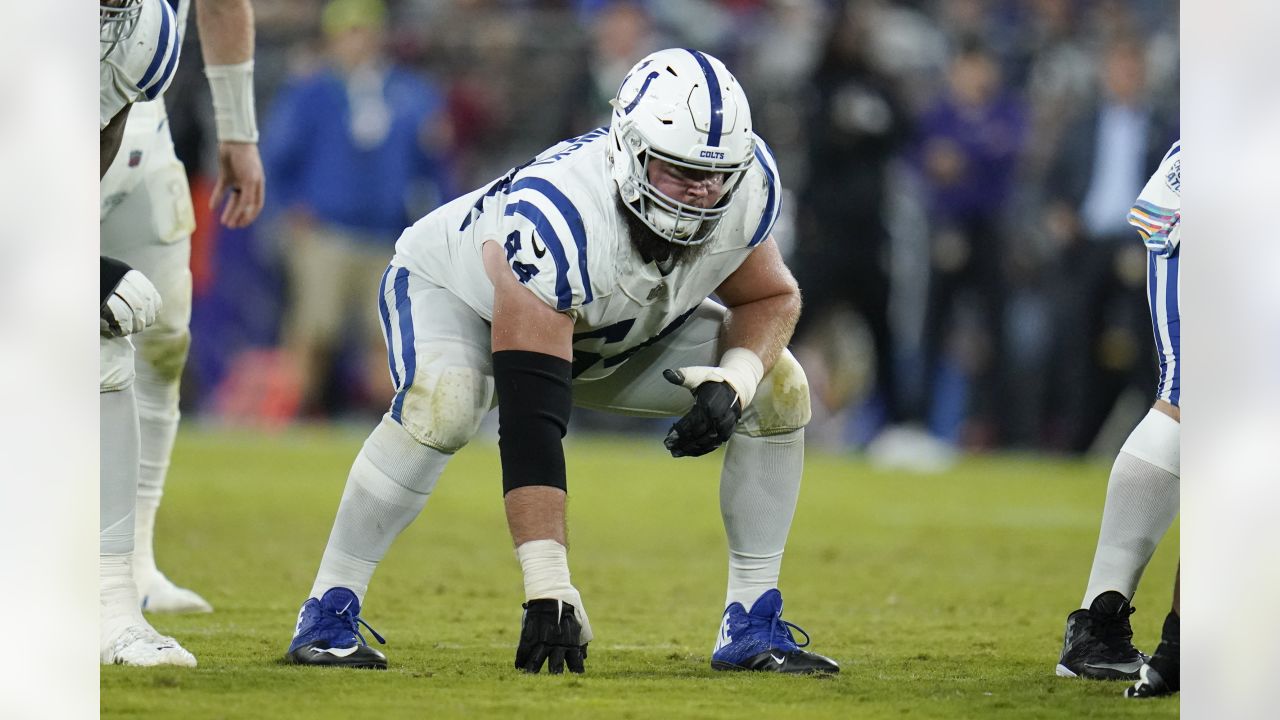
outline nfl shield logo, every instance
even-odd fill
[[[136,167],[140,164],[142,156],[142,151],[138,150],[134,150],[130,152],[128,163],[128,167]]]

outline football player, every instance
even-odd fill
[[[195,224],[191,196],[184,167],[175,156],[160,84],[146,84],[141,102],[133,106],[123,130],[121,150],[103,178],[101,189],[101,240],[103,252],[134,266],[154,282],[164,302],[155,325],[132,339],[136,345],[134,389],[141,430],[140,466],[136,510],[133,570],[143,608],[150,612],[209,612],[212,608],[199,594],[173,584],[156,566],[153,549],[153,530],[179,419],[179,384],[190,343],[189,324],[191,312],[190,236]],[[221,223],[230,228],[244,227],[254,220],[262,207],[264,188],[253,99],[253,12],[249,0],[194,0],[206,75],[212,92],[220,172],[209,204],[221,207]],[[180,44],[189,8],[189,0],[164,0],[169,7],[168,24],[145,31],[147,42],[157,33],[170,33],[176,48]],[[173,68],[164,63],[155,71],[173,73]]]
[[[806,375],[786,348],[800,310],[800,293],[770,233],[780,211],[781,184],[772,152],[753,130],[747,98],[732,73],[716,58],[696,50],[668,49],[651,54],[634,66],[612,101],[611,124],[553,146],[503,176],[425,216],[401,235],[378,299],[395,393],[390,408],[355,459],[310,597],[302,606],[287,659],[300,664],[385,668],[387,659],[358,632],[370,577],[392,542],[422,510],[449,458],[472,438],[486,413],[497,404],[505,511],[524,580],[524,614],[514,665],[523,671],[582,672],[592,632],[582,595],[570,579],[565,526],[566,474],[562,441],[573,405],[646,417],[678,417],[664,443],[674,457],[703,455],[726,443],[719,506],[728,539],[728,589],[710,665],[716,669],[790,673],[839,672],[834,660],[802,650],[785,619],[777,578],[798,495],[810,409]]]
[[[133,346],[129,338],[154,322],[161,307],[161,296],[145,276],[122,262],[103,256],[101,260],[100,345],[100,661],[105,664],[195,666],[196,659],[171,638],[160,635],[142,616],[131,568],[134,542],[134,507],[139,475],[139,424],[134,391]],[[134,105],[162,92],[171,79],[180,55],[174,10],[163,0],[103,0],[100,5],[100,173],[104,172],[118,152],[124,125]]]
[[[1148,248],[1147,292],[1160,368],[1156,402],[1125,442],[1112,467],[1104,506],[1099,539],[1082,606],[1068,616],[1062,652],[1056,670],[1058,676],[1137,680],[1148,658],[1134,647],[1129,617],[1134,611],[1130,603],[1139,581],[1157,545],[1178,513],[1180,466],[1180,315],[1179,311],[1180,141],[1169,149],[1156,173],[1149,179],[1128,216]],[[1151,659],[1158,676],[1173,672],[1161,682],[1177,690],[1178,606],[1176,585],[1174,607],[1165,623],[1161,649],[1171,642],[1173,666]]]

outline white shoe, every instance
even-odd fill
[[[923,474],[936,474],[950,469],[957,461],[958,451],[949,443],[932,435],[922,427],[910,425],[886,427],[867,447],[867,457],[872,466],[881,469],[902,470]]]
[[[161,572],[156,571],[147,587],[138,586],[138,593],[141,600],[141,607],[144,611],[152,613],[209,613],[213,611],[212,606],[198,594],[191,590],[177,586]]]
[[[147,623],[127,626],[102,646],[100,658],[102,664],[114,664],[134,666],[153,666],[168,665],[184,667],[195,667],[197,663],[196,658],[188,651],[183,648],[173,638],[161,635]]]

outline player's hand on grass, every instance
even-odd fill
[[[734,387],[725,381],[710,380],[694,383],[691,371],[700,370],[704,368],[683,368],[679,370],[664,369],[663,376],[670,382],[691,389],[694,395],[694,406],[671,427],[664,441],[665,446],[673,457],[700,456],[713,451],[730,438],[741,416],[742,402]]]
[[[567,666],[571,673],[584,673],[584,661],[587,656],[587,641],[583,639],[583,628],[576,615],[574,606],[556,599],[544,598],[529,601],[524,604],[524,613],[519,643],[515,660],[515,668],[531,673],[539,673],[545,663],[550,674],[561,674]]]

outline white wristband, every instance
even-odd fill
[[[723,354],[719,366],[725,382],[729,383],[737,393],[743,410],[749,406],[764,375],[764,370],[762,362],[758,355],[748,348],[736,347],[728,350]]]
[[[204,70],[210,86],[214,110],[216,131],[219,142],[234,142],[257,143],[259,135],[256,123],[253,77],[254,60],[231,65],[208,65]]]
[[[567,560],[567,549],[557,541],[547,539],[525,542],[515,549],[523,571],[526,601],[543,598],[551,598],[571,604],[575,610],[575,615],[582,627],[580,639],[585,644],[594,638],[579,591],[571,584]]]

